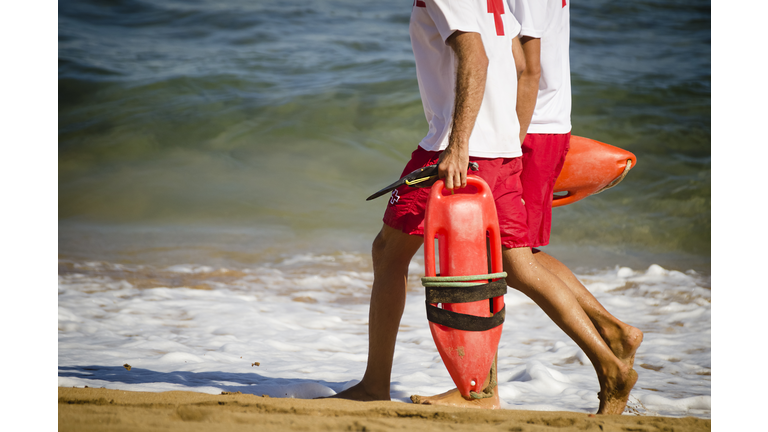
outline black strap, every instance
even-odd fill
[[[485,284],[466,287],[426,287],[426,299],[427,303],[465,303],[489,299],[496,297],[503,296],[507,293],[507,286],[504,278],[499,280]]]
[[[504,323],[505,315],[505,307],[491,317],[481,317],[454,312],[439,308],[431,304],[428,300],[426,303],[427,313],[427,317],[430,322],[443,325],[453,329],[469,331],[484,331],[492,329]]]

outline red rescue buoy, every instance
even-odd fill
[[[570,148],[566,156],[562,170],[555,182],[552,206],[556,207],[573,203],[594,194],[601,192],[614,186],[620,182],[637,162],[635,155],[630,152],[614,146],[579,136],[570,136]]]
[[[467,175],[467,187],[451,191],[445,188],[442,180],[438,180],[432,187],[427,201],[424,225],[425,280],[429,325],[438,350],[445,365],[462,396],[468,399],[483,391],[484,381],[492,366],[501,335],[504,312],[503,295],[506,291],[501,252],[501,245],[497,215],[492,192],[485,181],[475,175]],[[447,279],[452,281],[430,291],[428,280]],[[434,240],[438,241],[440,277],[437,273]],[[474,279],[465,276],[481,276]]]

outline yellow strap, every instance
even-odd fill
[[[406,180],[405,179],[405,184],[409,186],[423,182],[428,180],[432,177],[426,177],[418,179],[412,181]]]

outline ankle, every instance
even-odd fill
[[[371,398],[380,400],[385,399],[390,400],[390,386],[388,382],[384,385],[380,384],[378,385],[374,385],[364,379],[359,383],[354,386],[359,391],[367,395]]]
[[[622,376],[626,374],[630,368],[623,362],[615,357],[609,361],[600,363],[600,367],[595,369],[597,370],[599,380],[602,381],[611,380]]]

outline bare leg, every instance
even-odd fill
[[[367,367],[362,382],[332,397],[364,401],[381,400],[390,400],[390,382],[392,365],[398,328],[405,307],[406,287],[409,263],[423,242],[423,238],[419,236],[411,236],[385,225],[374,241],[372,251],[374,278],[371,295],[369,314],[369,346]]]
[[[631,367],[633,367],[635,354],[643,339],[642,331],[621,321],[608,312],[565,265],[553,257],[540,250],[534,249],[533,254],[537,261],[550,272],[559,278],[573,293],[581,306],[615,356]]]
[[[521,291],[534,301],[585,353],[591,361],[597,374],[601,389],[599,394],[600,404],[597,414],[621,414],[626,404],[629,394],[637,379],[637,374],[629,365],[618,358],[603,339],[590,319],[580,305],[575,295],[560,279],[537,262],[529,248],[504,249],[503,254],[505,271],[508,273],[507,284]]]
[[[600,404],[597,414],[621,414],[626,404],[629,394],[637,379],[637,375],[629,362],[615,354],[579,301],[580,296],[598,322],[609,328],[617,321],[590,295],[573,291],[557,276],[549,271],[536,260],[528,248],[505,249],[503,253],[505,270],[508,274],[507,284],[521,291],[537,303],[559,327],[565,331],[589,357],[597,373],[601,390],[599,394]],[[490,401],[485,403],[481,400],[465,401],[456,388],[445,393],[431,397],[415,396],[411,398],[414,403],[484,408],[491,407],[498,407],[498,399],[493,406]],[[556,266],[553,259],[545,261],[562,274],[564,265]],[[637,344],[642,340],[641,332]],[[583,291],[589,292],[582,286]]]
[[[580,346],[590,359],[597,373],[601,390],[599,394],[600,402],[598,414],[622,414],[629,394],[637,379],[637,374],[632,368],[633,354],[642,340],[642,332],[621,322],[605,310],[562,263],[541,252],[536,254],[559,274],[553,274],[537,261],[528,248],[506,249],[503,254],[505,270],[508,274],[507,283],[521,291],[537,303],[559,327]],[[414,403],[484,408],[499,408],[498,393],[494,390],[496,400],[465,400],[456,388],[440,395],[425,397],[416,395],[411,398]],[[564,283],[558,275],[562,275],[570,284]],[[571,284],[578,284],[581,288],[571,288]],[[611,348],[609,341],[616,347]]]

